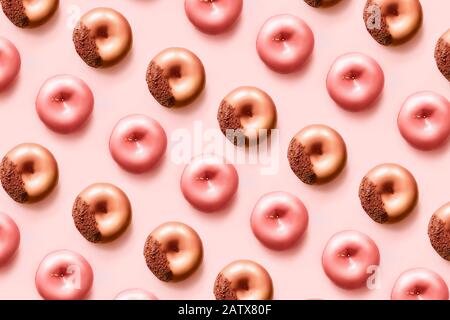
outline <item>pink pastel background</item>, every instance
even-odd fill
[[[31,30],[22,30],[13,25],[0,13],[0,33],[14,42],[22,55],[22,66],[18,80],[0,96],[0,155],[21,142],[37,142],[51,149],[59,163],[60,181],[55,191],[45,201],[32,205],[18,205],[0,189],[0,210],[13,216],[21,231],[22,240],[18,253],[9,264],[0,269],[0,299],[40,299],[34,284],[34,275],[40,260],[54,249],[72,249],[82,254],[92,264],[95,277],[90,299],[110,299],[124,289],[138,287],[147,289],[162,299],[211,299],[214,280],[221,268],[235,259],[252,259],[266,267],[273,279],[276,299],[387,299],[397,276],[406,269],[421,266],[437,271],[450,285],[450,264],[434,253],[427,236],[427,223],[432,212],[450,199],[450,143],[437,151],[423,152],[411,148],[401,137],[396,126],[396,116],[403,101],[408,95],[421,90],[433,90],[450,98],[449,83],[437,70],[433,56],[434,46],[440,35],[449,28],[450,0],[421,0],[424,12],[424,26],[411,41],[397,48],[381,47],[368,35],[362,20],[363,0],[344,0],[337,6],[324,10],[313,9],[300,0],[245,0],[243,13],[236,26],[225,35],[209,36],[196,30],[186,18],[182,0],[62,0],[56,16],[44,26]],[[108,148],[108,139],[114,124],[126,114],[143,113],[160,121],[169,136],[177,128],[193,129],[193,120],[202,120],[204,128],[217,128],[216,115],[219,102],[229,91],[240,85],[254,85],[266,90],[277,104],[281,139],[280,166],[278,175],[262,176],[257,165],[238,165],[240,184],[237,197],[225,211],[215,214],[201,213],[190,206],[180,193],[179,180],[184,166],[174,164],[170,158],[170,145],[166,156],[154,171],[141,175],[129,174],[118,167],[111,157]],[[77,55],[70,39],[78,7],[83,12],[98,6],[110,6],[122,12],[130,21],[134,34],[132,53],[116,67],[100,70],[89,68]],[[381,251],[381,287],[377,290],[344,291],[331,283],[322,271],[321,256],[325,244],[333,233],[347,229],[355,229],[371,235]],[[207,86],[201,97],[190,106],[179,110],[169,110],[158,105],[149,93],[145,81],[147,63],[158,51],[171,46],[182,46],[194,51],[203,61],[207,74]],[[301,183],[290,170],[285,154],[291,137],[301,128],[312,123],[325,123],[341,133],[348,145],[349,161],[344,171],[334,182],[314,188]],[[360,205],[357,193],[361,178],[371,167],[384,162],[396,162],[405,166],[415,175],[420,189],[419,205],[408,218],[394,225],[378,225],[366,216]],[[175,284],[162,283],[146,268],[142,251],[147,234],[161,223],[177,219],[196,228],[204,243],[205,259],[199,270],[188,280]],[[131,226],[122,237],[109,244],[92,244],[85,240],[75,228],[71,216],[71,208],[77,193],[92,182],[113,182],[127,193],[132,203],[134,216]],[[371,111],[356,114],[343,111],[328,96],[325,85],[327,71],[336,56],[351,51],[365,52],[375,58],[384,69],[386,80],[384,93]],[[37,92],[47,78],[63,72],[79,76],[89,84],[95,95],[95,110],[89,124],[80,132],[70,135],[60,135],[48,130],[38,118],[34,105]],[[285,252],[274,252],[263,247],[251,233],[249,219],[253,206],[261,195],[274,190],[290,191],[302,199],[309,211],[310,222],[306,235],[299,245]],[[280,75],[269,70],[259,59],[255,49],[255,41],[259,28],[268,17],[282,13],[295,14],[306,20],[314,32],[316,43],[313,55],[301,71],[290,75]]]

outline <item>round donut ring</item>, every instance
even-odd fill
[[[19,203],[32,203],[43,199],[53,190],[57,183],[58,179],[58,168],[57,163],[50,151],[40,145],[32,143],[23,143],[10,150],[4,157],[0,166],[0,177],[3,188],[13,200]]]
[[[374,39],[379,43],[386,46],[400,44],[405,42],[411,38],[419,29],[422,23],[422,8],[419,0],[367,0],[363,15],[364,22],[367,30]]]
[[[169,108],[186,106],[195,100],[203,90],[205,85],[205,72],[204,67],[200,59],[192,52],[183,48],[169,48],[164,50],[151,60],[146,73],[146,81],[150,92],[157,102],[161,105]]]
[[[0,0],[2,7],[4,13],[11,22],[18,27],[23,28],[31,27],[36,27],[41,25],[51,18],[58,8],[59,4],[59,0],[35,0],[31,1],[27,0]]]
[[[202,242],[196,231],[187,225],[179,222],[168,222],[161,225],[151,232],[147,238],[144,248],[144,255],[146,263],[151,272],[160,280],[166,282],[177,282],[185,279],[191,275],[200,266],[203,256],[203,247]]]
[[[359,189],[359,197],[363,208],[370,218],[379,223],[391,223],[399,221],[408,215],[416,205],[418,197],[418,188],[414,176],[405,168],[397,164],[380,164],[369,171],[362,180]]]
[[[108,183],[94,183],[86,188],[77,196],[72,209],[72,216],[76,227],[83,237],[87,240],[94,243],[102,242],[103,243],[113,241],[123,233],[130,223],[132,214],[131,205],[127,196],[120,188]]]
[[[120,13],[110,8],[105,8],[101,7],[90,10],[81,17],[73,32],[73,41],[77,52],[84,62],[91,67],[95,68],[112,66],[122,60],[130,50],[132,45],[132,30],[126,18]]]
[[[273,296],[273,282],[267,270],[257,263],[249,260],[237,260],[227,265],[218,275],[215,281],[214,288],[214,294],[217,300],[271,300]]]
[[[268,136],[275,127],[277,119],[277,112],[276,107],[271,97],[264,91],[255,87],[246,86],[239,87],[229,93],[222,101],[219,107],[217,117],[221,131],[230,141],[237,145],[246,145],[257,143]]]
[[[346,145],[340,134],[333,129],[324,125],[309,125],[297,133],[292,139],[290,143],[287,155],[291,169],[301,181],[307,184],[320,184],[325,183],[333,179],[341,172],[345,165],[347,157]]]
[[[440,275],[439,275],[433,271],[423,268],[415,268],[403,272],[396,281],[392,290],[391,295],[391,300],[449,300],[449,290],[447,285]]]

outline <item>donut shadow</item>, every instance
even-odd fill
[[[83,137],[87,135],[89,131],[92,126],[93,119],[93,115],[91,114],[87,120],[78,128],[75,131],[67,133],[61,133],[53,130],[46,125],[40,120],[38,116],[37,117],[39,121],[40,122],[41,122],[45,129],[52,133],[54,135],[61,139],[69,141],[82,139]]]
[[[344,167],[340,173],[331,180],[323,184],[310,185],[312,186],[310,187],[320,192],[325,193],[335,190],[346,183],[346,181],[349,175],[349,167],[348,158],[347,161]]]
[[[26,204],[25,205],[26,207],[31,208],[36,211],[48,211],[48,205],[56,201],[59,196],[60,190],[60,185],[59,181],[60,177],[58,177],[58,181],[54,188],[46,197],[41,200],[37,202]]]
[[[393,53],[398,54],[403,56],[405,54],[411,52],[411,50],[415,48],[420,47],[420,42],[423,40],[425,32],[424,33],[425,25],[422,20],[422,23],[418,30],[413,35],[403,42],[396,45],[390,46],[388,47]],[[434,46],[433,48],[433,54],[434,52]]]
[[[115,249],[120,248],[127,244],[130,240],[132,236],[134,227],[133,218],[132,218],[130,223],[126,230],[116,238],[113,240],[109,242],[103,243],[94,243],[90,242],[96,249],[101,250],[110,251]]]
[[[182,115],[187,113],[188,114],[192,113],[195,110],[203,106],[205,99],[206,101],[207,90],[207,86],[205,83],[205,86],[201,93],[196,97],[194,101],[187,105],[182,107],[172,108],[168,108],[161,106],[158,102],[157,105],[163,108],[167,109],[168,112],[173,112],[174,114],[178,114]]]
[[[4,99],[8,99],[9,97],[13,96],[18,89],[16,88],[18,87],[21,80],[20,69],[19,72],[15,78],[5,87],[0,91],[0,100]]]
[[[127,69],[129,69],[132,63],[132,61],[135,55],[133,44],[132,45],[129,51],[121,60],[114,64],[110,66],[106,67],[94,68],[89,66],[80,58],[84,65],[90,69],[93,69],[100,74],[107,76],[114,76],[118,74],[124,73]]]
[[[198,212],[198,214],[201,214],[207,217],[207,219],[211,219],[220,220],[231,214],[230,212],[234,210],[237,205],[239,195],[237,190],[235,195],[221,208],[217,210],[213,211],[203,211],[199,209],[198,209],[190,204],[191,208]]]
[[[339,108],[339,112],[343,113],[347,116],[360,119],[363,118],[367,118],[371,116],[377,112],[383,103],[385,98],[384,95],[384,89],[379,95],[372,103],[362,110],[356,111],[349,110],[339,105],[333,100],[330,98],[333,103],[338,110]]]
[[[434,160],[437,157],[439,157],[447,153],[450,147],[450,137],[449,137],[439,146],[433,149],[429,150],[425,150],[414,147],[413,145],[404,140],[407,143],[408,147],[412,149],[418,156],[422,156],[430,160]]]
[[[274,70],[268,66],[258,57],[261,63],[264,65],[265,69],[269,71],[271,77],[275,77],[279,79],[280,80],[288,80],[286,81],[295,80],[301,79],[305,77],[306,77],[310,69],[312,69],[312,64],[313,66],[314,59],[316,59],[314,51],[311,54],[303,64],[296,70],[292,72],[286,73],[278,72]]]
[[[118,170],[120,170],[122,174],[126,175],[127,179],[131,179],[137,181],[147,181],[154,178],[159,175],[161,171],[162,171],[167,160],[167,152],[165,152],[163,156],[147,171],[139,173],[137,173],[131,172],[126,170],[122,167],[116,162],[114,160],[111,155],[112,162],[113,161],[114,162]]]
[[[61,6],[59,5],[57,9],[51,17],[41,25],[31,28],[20,28],[20,29],[25,31],[28,35],[35,37],[42,37],[52,31],[55,30],[62,16],[61,11]]]
[[[236,32],[237,33],[242,22],[242,13],[237,19],[229,28],[224,31],[220,33],[215,34],[207,33],[202,31],[190,22],[190,21],[185,14],[186,19],[189,24],[198,32],[202,35],[203,40],[208,41],[208,42],[215,41],[220,42],[227,41],[235,36]],[[244,2],[244,7],[245,5],[245,0]],[[243,8],[244,12],[245,8]]]
[[[279,257],[277,258],[291,257],[297,253],[302,250],[303,247],[307,245],[307,243],[309,236],[309,229],[310,227],[309,224],[307,229],[301,237],[290,247],[282,250],[272,249],[266,246],[255,237],[254,237],[258,243],[262,246],[264,251],[269,255],[273,255]]]
[[[205,264],[204,260],[205,258],[203,255],[203,259],[201,263],[197,269],[190,275],[186,279],[176,282],[167,282],[167,286],[168,286],[174,289],[182,291],[188,288],[191,288],[195,283],[199,283],[204,275],[205,273]]]
[[[6,261],[2,264],[0,266],[0,272],[2,275],[7,273],[11,270],[14,269],[18,262],[18,258],[21,253],[21,247],[19,242],[19,246],[12,256]]]

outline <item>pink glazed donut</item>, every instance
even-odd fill
[[[58,250],[47,255],[41,262],[36,273],[35,280],[36,287],[42,298],[49,300],[79,300],[85,297],[92,287],[93,279],[93,272],[91,267],[84,257],[79,254],[69,250]]]
[[[119,293],[115,298],[115,300],[158,300],[158,298],[151,293],[145,290],[141,289],[128,289]]]
[[[251,217],[251,228],[257,239],[269,248],[276,250],[285,250],[294,245],[304,233],[308,224],[308,213],[303,203],[295,196],[286,192],[272,192],[265,195],[259,199],[254,208]]]
[[[20,69],[21,61],[20,55],[17,49],[14,44],[5,38],[0,37],[0,91],[6,88],[16,77]]]
[[[184,169],[181,179],[181,191],[188,202],[197,209],[206,212],[211,212],[216,211],[222,208],[229,202],[236,192],[238,187],[238,175],[234,166],[230,163],[226,163],[226,160],[215,155],[209,154],[205,154],[194,158]]]
[[[312,53],[314,46],[314,36],[309,26],[301,18],[288,14],[284,14],[270,17],[262,27],[258,35],[256,45],[259,56],[268,67],[277,72],[282,73],[290,73],[299,69]]]
[[[0,266],[6,263],[15,253],[19,246],[20,240],[20,232],[16,224],[13,219],[6,214],[0,212]]]
[[[332,65],[327,76],[326,83],[327,89],[332,99],[341,107],[349,111],[361,111],[371,106],[380,94],[384,86],[384,73],[380,66],[373,58],[361,53],[348,53],[337,58]]]
[[[419,149],[426,150],[430,150],[438,147],[446,141],[450,134],[450,102],[444,97],[436,93],[428,91],[424,91],[409,96],[404,103],[398,115],[397,123],[401,134],[408,143]]]
[[[337,233],[329,240],[323,252],[322,261],[323,268],[326,274],[336,285],[345,289],[354,289],[359,288],[365,285],[367,280],[371,274],[371,268],[379,266],[380,256],[377,246],[371,238],[360,232],[351,230]]]
[[[210,34],[216,34],[224,32],[232,26],[240,15],[243,7],[243,0],[185,0],[185,11],[188,18],[194,26],[203,32]]]
[[[113,159],[124,169],[130,172],[137,173],[141,173],[149,170],[158,162],[165,152],[167,144],[167,138],[164,130],[157,121],[144,115],[130,115],[120,120],[114,128],[110,138],[109,147]]]
[[[391,300],[449,300],[449,290],[444,280],[436,273],[430,270],[423,268],[415,268],[403,272],[396,281],[391,293]]]
[[[36,99],[36,110],[42,122],[50,129],[56,132],[65,134],[73,132],[80,128],[88,119],[93,109],[94,99],[92,92],[85,82],[78,78],[70,75],[58,75],[47,80],[42,86]]]

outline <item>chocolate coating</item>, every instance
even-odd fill
[[[432,246],[439,255],[444,259],[450,261],[450,201],[437,210],[431,217],[429,222],[428,229],[428,235]]]
[[[436,45],[434,56],[436,61],[437,66],[440,71],[447,80],[450,81],[450,28],[440,37]]]

